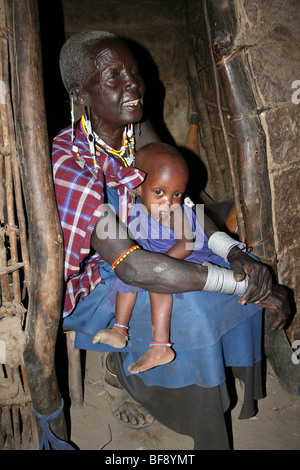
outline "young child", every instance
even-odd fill
[[[140,245],[145,249],[162,253],[180,259],[197,262],[203,262],[216,256],[206,246],[202,255],[202,259],[191,259],[194,245],[194,234],[186,213],[182,206],[182,198],[185,192],[189,177],[187,164],[178,150],[166,144],[154,143],[145,146],[136,153],[136,167],[144,171],[147,175],[145,181],[135,190],[139,211],[135,210],[139,216],[132,219],[129,225],[129,230]],[[149,292],[150,299],[153,340],[148,350],[134,363],[129,366],[128,370],[132,373],[139,373],[157,366],[171,362],[175,358],[175,353],[170,342],[170,323],[173,299],[172,294],[162,294]],[[122,348],[126,346],[128,339],[128,326],[137,295],[133,287],[133,292],[117,293],[115,309],[115,324],[112,329],[100,330],[93,338],[93,343],[102,342],[117,348]],[[133,230],[139,226],[139,230]]]

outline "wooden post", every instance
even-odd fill
[[[238,182],[238,180],[235,169],[235,162],[232,153],[228,133],[225,125],[221,102],[221,97],[219,79],[218,71],[214,59],[212,43],[211,31],[207,9],[206,4],[206,0],[203,0],[203,4],[204,16],[207,34],[208,38],[209,50],[212,61],[212,68],[215,86],[216,99],[218,110],[220,123],[223,135],[224,142],[227,156],[228,160],[228,165],[230,170],[231,182],[233,187],[234,205],[238,227],[239,238],[241,241],[245,241],[246,237],[244,225],[244,220],[242,212],[240,197],[240,192]]]
[[[7,0],[6,4],[10,33],[9,41],[12,82],[12,95],[17,141],[29,232],[30,284],[28,314],[26,324],[24,359],[27,378],[34,408],[41,414],[47,416],[58,410],[61,405],[61,398],[55,370],[55,350],[61,310],[63,278],[63,249],[61,229],[54,194],[44,103],[41,50],[39,35],[38,9],[36,0]],[[58,437],[65,440],[67,436],[64,416],[62,414],[51,423],[51,428]]]
[[[209,3],[212,22],[214,26],[212,30],[215,56],[219,72],[227,97],[231,116],[232,124],[238,145],[238,171],[240,190],[240,197],[245,229],[245,238],[248,245],[252,246],[256,255],[276,269],[276,259],[273,233],[271,195],[268,173],[265,134],[261,123],[257,106],[247,71],[243,47],[237,50],[234,43],[236,32],[236,25],[235,12],[231,2],[227,3],[227,8],[222,9],[219,2],[214,0]]]
[[[254,248],[254,252],[262,260],[271,266],[276,274],[277,270],[272,220],[272,200],[267,162],[266,139],[259,115],[264,110],[258,109],[252,87],[251,74],[244,47],[237,48],[234,42],[237,33],[236,14],[233,0],[224,3],[217,0],[206,1],[202,0],[205,12],[206,3],[211,27],[215,58],[227,98],[234,130],[238,143],[238,165],[241,203],[243,212],[247,243]],[[293,366],[291,359],[292,349],[284,331],[271,331],[270,327],[275,318],[268,313],[265,317],[264,344],[265,352],[277,376],[282,387],[291,393],[298,394],[299,380],[299,368]]]

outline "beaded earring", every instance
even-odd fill
[[[71,143],[73,143],[75,138],[74,129],[75,118],[74,113],[74,97],[72,92],[71,97],[71,123],[72,127],[71,134]]]
[[[78,157],[77,164],[82,168],[84,168],[85,164],[85,162],[84,160],[80,155],[78,151],[78,147],[74,144],[75,136],[75,122],[74,103],[74,96],[72,91],[70,98],[71,104],[71,111],[70,109],[71,115],[71,126],[72,124],[71,133],[72,152],[76,153],[77,159]]]
[[[91,155],[93,159],[94,169],[92,170],[91,171],[94,176],[97,177],[98,171],[99,166],[96,157],[95,144],[95,140],[92,128],[91,122],[87,115],[85,115],[84,121],[86,130],[88,135],[87,134],[87,139],[89,144],[90,150]]]
[[[129,152],[129,154],[125,159],[129,167],[130,165],[134,166],[135,158],[135,153],[134,149],[135,145],[135,141],[133,131],[133,125],[131,124],[126,127],[124,131],[125,144],[125,148],[128,148]]]

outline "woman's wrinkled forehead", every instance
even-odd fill
[[[94,44],[88,47],[88,49],[91,61],[92,61],[96,68],[100,68],[104,65],[110,65],[117,61],[126,62],[131,61],[136,62],[126,44],[118,38],[105,38]]]

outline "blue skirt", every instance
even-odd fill
[[[225,294],[197,291],[180,294],[173,294],[173,303],[170,338],[177,356],[172,362],[138,374],[146,386],[157,385],[168,388],[179,388],[195,384],[204,387],[215,387],[226,381],[225,368],[229,366],[253,366],[261,360],[262,309],[253,304],[242,306],[238,303],[238,297]],[[116,349],[104,344],[92,344],[92,337],[98,330],[113,327],[115,307],[110,299],[114,284],[117,278],[114,272],[106,262],[101,262],[99,267],[101,276],[105,283],[99,285],[86,297],[80,299],[72,314],[64,319],[63,327],[76,331],[75,347],[79,349],[99,351],[120,351],[126,353],[123,363],[125,375],[131,375],[127,370],[128,365],[135,361],[147,350],[152,339],[152,330],[149,295],[147,291],[139,292],[129,325],[129,341],[124,349]]]

